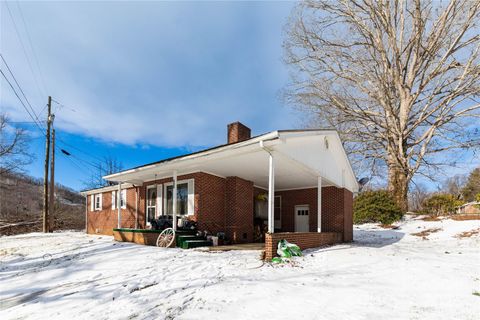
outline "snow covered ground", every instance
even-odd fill
[[[260,262],[257,251],[236,251],[216,253],[176,249],[163,249],[113,241],[111,237],[86,235],[78,232],[65,232],[46,235],[36,233],[0,238],[0,319],[249,319],[480,319],[480,297],[473,294],[480,291],[480,235],[458,238],[459,233],[480,229],[480,220],[462,221],[445,220],[430,222],[408,219],[396,230],[383,229],[373,225],[355,226],[354,243],[306,251],[304,256],[287,265],[274,265]],[[434,228],[441,229],[424,237],[410,234]]]

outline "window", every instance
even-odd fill
[[[102,195],[101,193],[99,194],[95,194],[94,197],[94,210],[97,211],[102,210]]]
[[[116,202],[117,201],[116,194],[117,192],[116,191],[112,191],[112,197],[111,195],[112,201],[112,210],[115,210],[117,205]]]
[[[147,216],[146,218],[147,224],[150,224],[151,220],[152,220],[156,218],[157,190],[156,186],[152,186],[147,188],[147,199],[146,212]]]
[[[177,215],[192,215],[194,212],[194,179],[189,179],[191,180],[179,181],[177,183]],[[165,211],[167,215],[173,215],[173,183],[171,183],[166,185],[165,192],[165,199],[166,197],[165,206]]]
[[[126,209],[126,196],[127,190],[125,189],[123,190],[121,190],[121,194],[120,203],[122,209]]]
[[[124,188],[121,192],[120,205],[121,209],[126,209],[126,194],[127,190],[125,189]],[[112,191],[112,209],[116,209],[117,207],[117,197],[118,191]]]
[[[274,199],[274,219],[277,220],[281,220],[281,196],[275,196]]]
[[[177,214],[182,215],[186,215],[188,211],[188,183],[183,183],[181,184],[177,184]],[[173,185],[171,185],[166,187],[167,196],[166,194],[167,204],[166,211],[168,215],[173,215]]]

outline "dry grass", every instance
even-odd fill
[[[382,224],[379,226],[385,229],[398,229],[398,226],[393,225],[389,224]]]
[[[431,229],[427,229],[420,232],[415,233],[411,233],[411,235],[421,237],[425,239],[426,239],[426,237],[433,233],[435,233],[443,229],[439,228],[429,228]]]
[[[463,232],[456,235],[455,237],[460,239],[461,238],[468,238],[473,236],[476,235],[480,234],[480,228],[479,228],[472,230]]]
[[[421,219],[421,220],[430,222],[435,221],[441,221],[442,219],[441,217],[432,215],[431,216],[427,216]]]
[[[480,220],[480,214],[465,214],[461,215],[454,215],[450,216],[450,219],[457,221],[474,220]]]

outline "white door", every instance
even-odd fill
[[[295,206],[295,232],[309,232],[309,206],[307,205],[298,205],[300,206]]]

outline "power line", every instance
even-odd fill
[[[67,106],[52,98],[52,101],[59,105],[61,107],[62,107],[66,108],[74,112],[76,112],[78,111],[73,108],[68,106]]]
[[[10,86],[14,93],[17,97],[26,111],[29,115],[30,117],[37,126],[42,133],[43,134],[44,134],[43,130],[37,122],[26,106],[23,101],[18,94],[13,86],[4,73],[0,68],[0,72],[3,76],[7,82]]]
[[[20,42],[24,53],[28,63],[30,70],[31,71],[35,81],[38,90],[40,94],[40,96],[45,95],[47,95],[45,91],[42,95],[41,90],[42,92],[38,83],[38,80],[33,69],[32,65],[27,53],[26,49],[19,32],[14,18],[6,0],[5,2],[4,2],[6,6],[13,24],[15,31]]]
[[[48,89],[46,85],[45,86],[45,81],[42,70],[40,66],[36,52],[32,42],[28,27],[27,26],[20,4],[21,3],[17,0],[17,6],[19,10],[22,21],[24,25],[25,31],[26,31],[30,46],[33,53],[34,58],[40,75],[40,79],[42,83],[44,89],[48,91]]]
[[[7,68],[9,72],[16,84],[23,96],[28,105],[29,105],[30,109],[35,116],[36,120],[40,122],[39,118],[29,101],[24,92],[10,68],[3,55],[3,54],[0,53],[0,56]]]
[[[97,161],[103,162],[105,160],[101,158],[83,150],[67,142],[58,136],[58,131],[57,133],[57,140],[59,141],[66,146],[70,147],[88,156]]]

